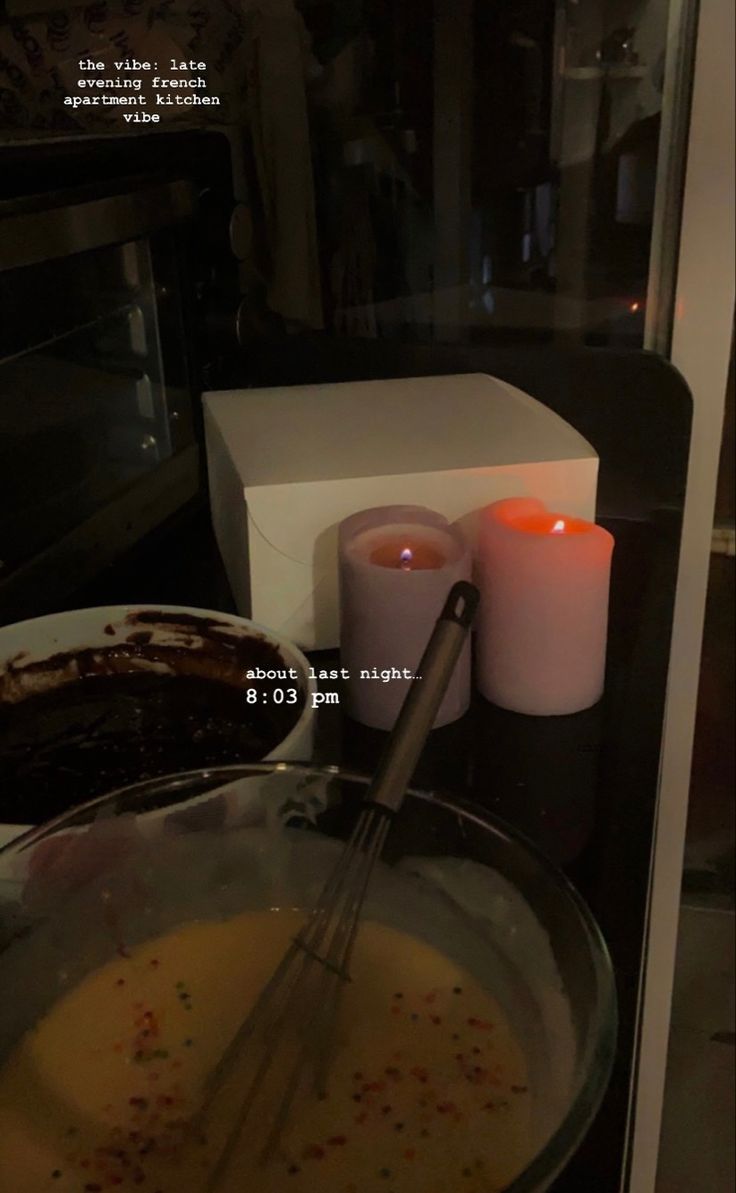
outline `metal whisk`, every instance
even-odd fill
[[[350,980],[350,963],[363,905],[374,864],[380,856],[394,815],[398,812],[477,609],[479,594],[472,584],[460,582],[453,585],[429,641],[367,793],[354,830],[310,914],[213,1071],[205,1088],[204,1113],[239,1060],[248,1065],[236,1118],[208,1181],[208,1190],[214,1190],[227,1169],[256,1102],[261,1098],[268,1104],[270,1079],[273,1110],[265,1140],[258,1140],[263,1161],[272,1154],[287,1123],[295,1097],[311,1068],[316,1094],[324,1096],[329,1068],[332,1036],[343,984]],[[278,1049],[287,1050],[286,1069],[275,1065]]]

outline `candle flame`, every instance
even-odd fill
[[[629,308],[632,313],[638,312],[640,308],[640,304],[637,300],[630,303]]]
[[[563,533],[565,529],[565,523],[563,519],[557,519],[554,523],[551,529],[551,533]]]
[[[405,547],[400,553],[400,561],[402,569],[406,570],[410,570],[413,557],[413,553],[410,547]]]

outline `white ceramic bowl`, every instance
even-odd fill
[[[117,642],[123,644],[127,636],[137,630],[151,633],[150,645],[173,646],[194,650],[201,639],[185,618],[206,619],[210,633],[216,635],[220,625],[227,634],[262,639],[277,651],[285,668],[294,668],[300,677],[296,682],[304,694],[304,706],[298,719],[286,736],[265,756],[269,760],[310,761],[312,754],[315,716],[312,697],[317,685],[309,676],[309,663],[300,650],[285,638],[242,617],[216,611],[173,605],[132,605],[128,606],[108,606],[63,612],[0,627],[0,689],[12,668],[13,676],[21,678],[25,669],[33,664],[44,661],[59,653],[76,652],[90,648],[109,648]],[[182,624],[148,622],[136,625],[135,618],[141,614],[147,615],[162,614],[164,618],[182,614]],[[4,818],[0,804],[0,822]]]

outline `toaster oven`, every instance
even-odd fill
[[[191,145],[183,136],[179,155],[166,151],[167,174],[146,161],[136,138],[123,143],[101,142],[95,178],[83,176],[69,145],[33,145],[25,154],[12,150],[13,169],[4,169],[0,204],[0,624],[45,612],[197,495],[201,487],[197,405],[203,375],[208,376],[207,309],[234,259],[228,245],[228,162],[211,153],[213,138]],[[77,160],[86,163],[93,159],[88,142]]]

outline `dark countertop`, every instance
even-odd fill
[[[599,1114],[584,1143],[554,1187],[557,1193],[617,1193],[628,1161],[626,1135],[637,1078],[637,1015],[644,961],[650,869],[658,793],[658,778],[692,405],[686,385],[672,367],[652,354],[601,350],[554,351],[405,345],[293,337],[285,344],[254,346],[247,361],[248,384],[290,384],[482,371],[518,385],[563,416],[589,440],[600,456],[598,520],[615,535],[606,691],[598,707],[569,717],[532,718],[498,710],[478,697],[464,720],[433,733],[415,775],[419,786],[467,796],[528,835],[561,864],[587,900],[608,942],[616,974],[620,1020],[619,1043],[610,1086]],[[233,601],[212,535],[205,503],[189,506],[85,588],[26,614],[104,604],[169,603],[232,611]],[[314,761],[372,770],[383,735],[351,723],[338,704],[321,708]],[[231,375],[218,378],[218,388],[246,384],[242,360]],[[28,821],[43,818],[41,808],[28,811]]]
[[[632,1069],[661,731],[661,710],[653,697],[646,667],[667,648],[669,623],[657,601],[668,599],[662,569],[671,566],[680,520],[662,513],[658,524],[613,517],[601,519],[616,538],[612,584],[609,657],[606,694],[599,706],[577,715],[551,718],[526,717],[496,708],[478,696],[463,720],[432,733],[416,774],[415,785],[468,797],[526,834],[563,867],[584,895],[600,924],[612,954],[618,985],[620,1020],[619,1048],[612,1081],[601,1112],[577,1157],[555,1187],[558,1193],[589,1193],[593,1176],[601,1193],[619,1189]],[[70,608],[112,603],[173,603],[234,612],[234,604],[214,540],[206,507],[195,503],[67,603]],[[350,722],[339,704],[319,709],[314,761],[371,771],[385,735]],[[315,667],[336,665],[337,652],[315,652],[311,657]],[[339,682],[325,681],[321,688],[340,692]]]

